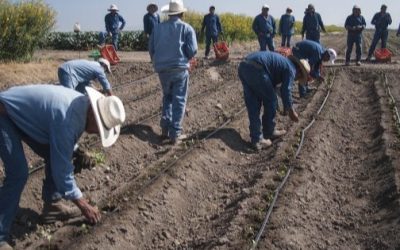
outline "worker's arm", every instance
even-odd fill
[[[217,20],[217,24],[218,32],[219,34],[223,33],[222,24],[221,26],[220,18],[217,16],[216,15]]]
[[[273,17],[271,17],[271,21],[272,29],[273,29],[272,32],[272,36],[273,38],[276,34],[277,33],[276,28],[276,23]]]
[[[110,33],[112,29],[110,20],[109,15],[108,13],[105,17],[105,25],[107,33]]]
[[[304,35],[306,31],[306,20],[307,22],[306,16],[304,16],[303,21],[301,33],[302,37],[302,39],[304,39]]]
[[[252,28],[254,32],[255,32],[258,37],[259,35],[258,20],[258,15],[253,21]]]
[[[317,13],[318,17],[318,21],[321,28],[323,32],[326,32],[324,25],[324,24],[321,17],[319,13]]]
[[[207,15],[206,14],[203,18],[201,30],[201,34],[203,34],[205,29],[207,20],[205,19],[207,19]]]
[[[111,85],[108,80],[106,75],[102,67],[99,69],[98,69],[96,73],[98,81],[99,81],[102,86],[104,91],[109,91],[111,89]]]
[[[143,22],[144,30],[145,34],[150,35],[150,26],[149,21],[150,23],[149,16],[147,13],[143,18]]]
[[[121,21],[121,26],[119,27],[119,31],[122,31],[126,24],[125,20],[124,19],[121,15],[118,15],[119,19],[120,23]]]
[[[188,26],[186,31],[185,32],[184,52],[186,57],[190,60],[191,59],[196,55],[198,47],[195,32],[192,27]]]

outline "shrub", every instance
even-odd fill
[[[33,54],[34,50],[38,46],[39,42],[53,27],[55,23],[55,12],[41,0],[32,0],[16,3],[12,3],[7,0],[0,0],[0,59],[5,60],[23,60],[30,59]]]

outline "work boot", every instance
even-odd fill
[[[7,242],[3,241],[1,242],[0,243],[0,250],[13,250],[13,249]]]
[[[169,139],[171,140],[171,144],[176,145],[178,145],[182,143],[182,141],[188,138],[188,136],[184,134],[182,134],[177,137]]]
[[[361,66],[361,62],[359,61],[357,61],[356,64],[357,66]]]
[[[370,62],[371,60],[371,56],[368,56],[366,59],[367,62]]]
[[[255,143],[252,143],[251,146],[254,150],[259,151],[266,148],[270,147],[272,145],[272,141],[269,139],[263,139],[265,138],[262,139]]]
[[[207,55],[203,58],[207,60],[208,58],[209,60],[209,56]]]
[[[348,61],[346,61],[345,64],[345,66],[350,66],[350,62]]]
[[[287,131],[283,129],[281,130],[279,130],[275,129],[273,133],[271,138],[276,139],[274,138],[278,138],[286,134],[287,132]]]
[[[50,224],[55,222],[58,221],[63,221],[77,217],[81,216],[81,211],[76,207],[70,207],[66,205],[65,205],[61,200],[56,202],[50,203],[45,203],[43,208],[41,218],[42,216],[42,223],[46,224]]]
[[[162,140],[168,139],[169,138],[168,133],[169,135],[168,130],[169,129],[163,128],[162,127],[161,135],[162,136],[160,136]]]

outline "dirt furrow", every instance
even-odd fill
[[[308,140],[297,164],[299,165],[279,202],[266,235],[266,239],[259,247],[270,249],[328,249],[369,249],[393,249],[400,246],[400,242],[398,238],[400,227],[398,220],[400,214],[395,176],[395,168],[390,158],[387,154],[384,139],[384,129],[382,125],[382,113],[387,111],[380,104],[380,100],[376,88],[379,83],[379,75],[369,75],[367,80],[362,73],[348,74],[344,71],[336,81],[335,90],[321,117],[308,136]],[[361,83],[352,79],[362,79]]]

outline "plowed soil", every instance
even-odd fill
[[[322,42],[338,49],[339,63],[324,68],[325,82],[313,84],[317,89],[306,99],[298,99],[297,86],[294,90],[295,107],[301,118],[300,123],[293,123],[285,116],[277,115],[277,126],[288,131],[287,135],[275,141],[272,147],[258,153],[249,148],[248,120],[242,96],[242,87],[237,75],[237,68],[241,57],[258,47],[253,43],[232,47],[232,59],[227,63],[199,60],[199,66],[191,73],[188,105],[184,120],[184,132],[190,137],[182,145],[172,146],[160,140],[159,126],[161,97],[160,84],[146,53],[131,59],[126,54],[123,62],[114,67],[111,79],[115,92],[125,103],[127,118],[118,141],[113,147],[103,150],[94,136],[81,137],[80,145],[98,158],[98,165],[93,170],[84,170],[76,176],[78,183],[87,198],[102,210],[103,218],[99,225],[88,225],[83,218],[49,225],[40,224],[39,216],[42,206],[40,198],[43,170],[32,173],[21,200],[21,210],[12,231],[13,243],[16,249],[250,249],[270,205],[275,190],[290,166],[295,167],[276,205],[269,223],[258,245],[258,249],[400,249],[399,171],[400,133],[393,118],[394,112],[383,84],[386,80],[399,104],[400,98],[398,71],[399,67],[395,60],[389,64],[364,64],[360,67],[342,65],[346,46],[344,34],[324,36]],[[331,83],[332,91],[321,114],[306,135],[303,148],[298,158],[294,159],[293,155],[298,146],[300,132],[312,119],[321,105]],[[41,164],[39,159],[27,149],[28,158],[32,165]],[[391,34],[390,48],[395,52],[400,48]],[[372,35],[367,33],[364,48]]]

